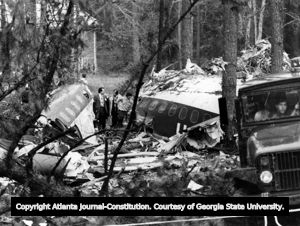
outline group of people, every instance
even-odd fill
[[[256,113],[254,117],[254,121],[264,121],[264,120],[280,118],[291,116],[296,116],[300,115],[300,108],[299,103],[296,103],[293,109],[292,110],[288,109],[288,103],[287,99],[285,95],[280,95],[280,96],[276,98],[275,107],[275,111],[273,112],[268,111],[270,110],[264,109],[257,112]]]
[[[132,102],[133,102],[131,93],[127,93],[123,96],[119,94],[118,90],[115,90],[112,97],[109,97],[105,92],[104,88],[100,87],[98,90],[98,94],[95,95],[94,98],[93,108],[95,116],[96,122],[96,126],[98,130],[102,130],[106,128],[108,118],[111,117],[111,122],[110,127],[114,128],[118,128],[122,127],[127,122],[130,111],[132,106]]]

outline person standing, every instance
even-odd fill
[[[125,97],[120,98],[118,101],[118,121],[117,125],[120,127],[122,127],[125,119],[126,120],[127,120],[127,116],[129,111],[131,110],[132,102],[132,95],[131,93],[127,93]]]
[[[116,127],[118,122],[118,102],[120,98],[120,96],[118,90],[114,90],[114,93],[112,97],[112,105],[111,105],[112,107],[111,112],[112,122],[111,126],[114,127]]]
[[[88,82],[86,78],[86,74],[84,74],[86,73],[82,74],[82,76],[79,81],[84,84],[87,85],[88,85]]]
[[[101,130],[106,128],[106,121],[109,115],[109,101],[107,97],[104,92],[104,88],[102,87],[101,86],[98,90],[98,94],[95,95],[94,98],[93,108],[98,125],[98,130]]]

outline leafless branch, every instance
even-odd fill
[[[136,91],[131,112],[128,124],[121,140],[118,146],[115,150],[111,162],[107,177],[102,185],[100,195],[104,195],[108,187],[108,185],[109,181],[113,174],[113,170],[119,153],[129,133],[132,124],[134,120],[135,111],[139,94],[139,92],[142,86],[144,76],[151,61],[155,58],[157,54],[162,48],[167,39],[174,31],[179,23],[181,22],[199,0],[194,0],[191,4],[187,10],[187,11],[183,13],[176,23],[172,26],[163,38],[161,43],[158,47],[154,54],[151,55],[145,63],[144,63],[140,73],[139,80],[136,89]]]

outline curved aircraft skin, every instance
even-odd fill
[[[215,117],[219,115],[219,105],[218,100],[221,96],[222,91],[221,84],[223,79],[219,76],[205,76],[199,83],[199,78],[196,77],[194,86],[192,86],[194,79],[188,80],[190,86],[186,87],[180,91],[164,90],[148,91],[148,95],[142,96],[140,97],[140,101],[137,106],[137,121],[139,122],[144,121],[146,123],[151,121],[153,130],[154,133],[162,136],[169,137],[182,132],[188,128]],[[257,85],[271,82],[283,79],[298,77],[300,73],[298,69],[297,73],[281,73],[269,75],[259,78],[243,81],[239,79],[237,81],[237,95],[239,90],[247,90],[249,86]],[[298,66],[300,65],[298,61]]]
[[[57,89],[53,91],[48,107],[41,114],[54,121],[58,118],[67,128],[75,124],[78,128],[83,138],[87,137],[95,132],[93,124],[94,114],[92,108],[93,100],[93,96],[87,85],[80,83],[62,86]],[[96,138],[91,136],[87,141],[91,143],[96,143]]]
[[[141,98],[138,104],[136,112],[137,112],[137,122],[143,122],[152,121],[153,132],[158,135],[166,137],[170,137],[178,133],[181,133],[191,126],[195,125],[219,115],[216,111],[210,111],[206,110],[182,103],[177,102],[159,98],[146,96]],[[216,101],[219,98],[215,95]]]
[[[86,85],[78,83],[80,84],[74,84],[70,85],[62,86],[57,89],[52,93],[49,105],[42,114],[46,116],[49,119],[55,120],[57,118],[59,119],[68,127],[73,123],[78,116],[89,103],[93,98],[92,94]]]

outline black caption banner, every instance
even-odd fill
[[[65,198],[57,197],[53,198],[41,197],[11,197],[11,216],[76,216],[80,215],[85,216],[124,216],[128,215],[135,216],[171,216],[175,215],[182,216],[198,216],[202,215],[209,216],[278,216],[289,214],[289,200],[285,197],[158,197],[83,197]]]

